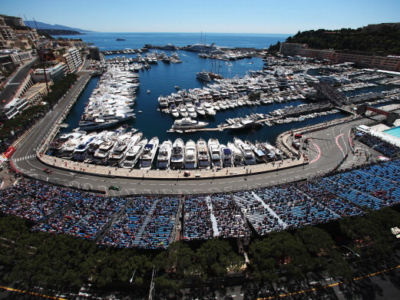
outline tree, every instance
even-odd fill
[[[226,276],[229,270],[233,270],[237,271],[244,263],[244,259],[236,254],[234,252],[232,248],[226,240],[212,239],[206,242],[197,250],[196,255],[198,261],[199,267],[199,271],[204,281],[206,278],[215,277],[219,277]]]

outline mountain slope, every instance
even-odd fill
[[[53,25],[37,21],[35,26],[35,21],[24,21],[25,25],[35,29],[37,24],[38,29],[43,29],[62,30],[69,30],[81,32],[92,32],[88,30],[78,29],[80,28],[74,28],[62,25],[56,24]]]

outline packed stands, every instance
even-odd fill
[[[346,172],[342,171],[332,175],[304,182],[230,193],[220,193],[209,195],[187,195],[183,198],[176,196],[163,196],[109,197],[50,185],[46,182],[24,179],[20,179],[13,187],[0,191],[0,211],[7,215],[16,215],[32,221],[34,231],[43,231],[56,234],[64,233],[95,241],[104,246],[121,247],[132,247],[148,249],[165,249],[174,239],[178,219],[183,219],[181,239],[189,241],[209,239],[215,237],[241,237],[250,235],[249,223],[258,235],[264,235],[270,232],[327,222],[344,217],[364,214],[366,210],[374,210],[400,203],[400,159],[356,168]]]

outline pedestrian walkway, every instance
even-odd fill
[[[287,223],[283,222],[279,216],[263,201],[260,197],[253,192],[252,193],[253,197],[260,201],[263,207],[267,209],[270,214],[275,218],[276,218],[280,226],[284,229],[287,227]]]
[[[140,246],[139,245],[145,229],[147,225],[151,219],[154,211],[158,202],[158,200],[155,200],[152,205],[143,223],[136,236],[134,242],[133,240],[132,244],[134,247]]]

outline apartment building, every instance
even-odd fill
[[[351,62],[355,63],[357,66],[365,68],[373,68],[392,71],[400,71],[400,57],[392,56],[374,56],[355,54],[349,53],[337,52],[333,49],[323,50],[311,49],[306,46],[308,45],[300,44],[296,44],[299,46],[293,47],[294,43],[282,43],[280,53],[286,56],[290,56],[301,55],[299,56],[314,58],[320,60],[328,60],[332,62],[338,63]]]
[[[74,48],[70,48],[72,49],[68,49],[66,53],[63,56],[63,58],[68,67],[68,73],[72,73],[76,72],[79,67],[82,63],[82,60],[81,55],[78,49]]]

